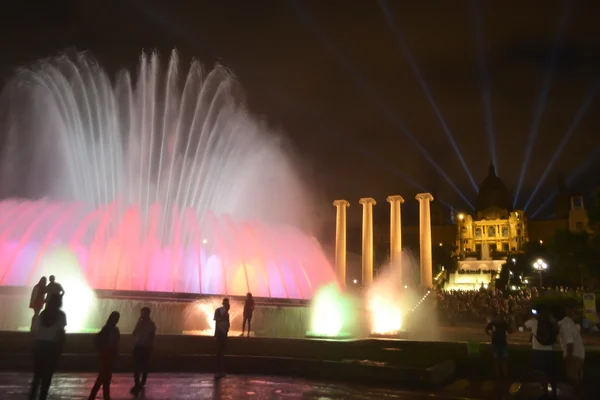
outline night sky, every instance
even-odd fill
[[[122,67],[134,68],[141,50],[157,50],[166,57],[176,47],[185,61],[193,57],[210,66],[219,61],[233,70],[245,87],[249,108],[291,137],[297,153],[311,170],[327,202],[343,197],[351,202],[358,216],[358,198],[375,197],[384,209],[387,194],[401,194],[412,205],[415,193],[426,190],[455,209],[469,210],[468,202],[475,204],[476,185],[484,179],[492,160],[513,197],[519,187],[518,209],[525,206],[578,113],[581,118],[526,211],[532,214],[556,187],[559,177],[565,177],[573,190],[585,195],[599,182],[600,95],[592,97],[600,77],[600,2],[596,1],[399,1],[386,1],[388,15],[378,1],[317,0],[309,1],[274,0],[270,1],[106,0],[24,0],[1,13],[0,30],[0,82],[4,82],[17,67],[70,48],[90,51],[112,74]],[[527,154],[531,142],[528,165],[523,167]],[[587,100],[587,112],[578,112]],[[455,148],[462,154],[467,173]],[[539,217],[551,214],[550,206]]]

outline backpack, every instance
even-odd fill
[[[538,324],[536,333],[535,337],[540,344],[546,346],[550,346],[554,345],[557,341],[558,331],[557,326],[550,319],[544,318],[542,319],[538,319]]]

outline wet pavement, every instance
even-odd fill
[[[216,381],[211,374],[156,374],[149,377],[146,389],[137,398],[151,400],[223,399],[285,399],[354,400],[394,399],[409,400],[441,399],[448,400],[457,398],[450,395],[434,395],[423,393],[389,389],[370,388],[343,384],[311,381],[298,378],[237,375],[228,376]],[[54,378],[49,398],[55,400],[86,399],[95,378],[93,374],[77,373],[57,373]],[[29,387],[30,375],[25,373],[0,373],[0,398],[4,400],[23,399],[27,397]],[[132,384],[132,377],[128,374],[115,374],[111,388],[111,398],[114,400],[135,398],[129,393]],[[100,392],[98,399],[103,398]]]

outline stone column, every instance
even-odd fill
[[[362,285],[369,285],[373,280],[373,205],[377,205],[375,199],[371,198],[361,198],[359,203],[363,205],[362,248]]]
[[[430,203],[433,199],[433,196],[429,193],[418,193],[415,199],[419,201],[420,215],[420,267],[421,287],[428,288],[432,287],[432,245],[431,230],[430,207]]]
[[[345,200],[337,200],[332,203],[336,208],[336,231],[335,254],[335,267],[337,276],[342,287],[346,287],[346,210],[351,204]]]
[[[402,248],[401,225],[401,204],[405,202],[402,196],[396,195],[386,197],[390,205],[390,262],[392,266],[397,272],[401,283],[402,278],[401,275],[401,258]]]

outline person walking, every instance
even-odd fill
[[[575,306],[572,304],[568,304],[563,311],[563,318],[558,322],[560,342],[563,351],[564,363],[566,375],[573,388],[573,399],[578,400],[582,398],[582,391],[583,369],[585,358],[585,348],[580,331],[572,318]]]
[[[45,303],[46,291],[46,283],[47,281],[45,276],[40,278],[38,283],[33,287],[31,295],[30,300],[29,308],[33,309],[34,313],[32,317],[31,324],[31,328],[32,330],[36,319],[40,313]]]
[[[136,395],[143,389],[147,381],[149,360],[152,352],[156,331],[156,326],[150,316],[151,310],[147,307],[143,307],[140,313],[140,317],[133,332],[134,342],[133,354],[134,374],[134,385],[131,390],[131,394]]]
[[[247,293],[244,305],[243,314],[243,319],[242,332],[240,336],[244,335],[245,328],[247,323],[248,327],[247,336],[250,336],[252,318],[255,305],[253,297],[251,293]]]
[[[113,311],[108,318],[106,323],[102,329],[95,337],[95,346],[97,350],[99,358],[99,373],[90,393],[88,400],[94,400],[99,391],[102,386],[104,400],[110,400],[110,387],[113,369],[119,353],[118,346],[120,339],[120,332],[117,326],[121,315],[116,311]]]
[[[227,338],[230,326],[230,318],[229,314],[230,306],[229,298],[224,298],[222,302],[222,307],[217,308],[214,315],[215,327],[216,351],[216,369],[215,378],[218,379],[224,377],[223,362]]]
[[[65,339],[66,316],[64,312],[60,310],[61,304],[61,299],[57,296],[52,296],[48,301],[45,309],[33,323],[32,332],[34,336],[33,352],[34,364],[34,374],[29,394],[29,400],[35,400],[39,388],[39,399],[44,400],[47,398],[53,375],[60,355],[64,347]]]

